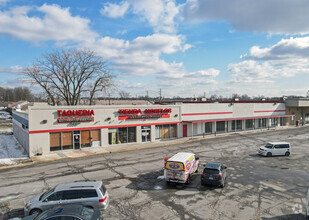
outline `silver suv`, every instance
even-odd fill
[[[26,204],[24,208],[24,212],[25,216],[34,214],[38,214],[53,207],[61,205],[74,204],[78,204],[93,208],[106,209],[109,203],[109,196],[107,191],[105,187],[101,181],[79,181],[71,183],[61,184],[50,190],[42,194],[37,195],[31,198]]]

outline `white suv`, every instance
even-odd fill
[[[101,181],[77,181],[77,182],[61,184],[50,190],[42,194],[39,194],[31,198],[26,204],[24,208],[24,212],[25,216],[34,214],[38,214],[53,207],[61,205],[77,204],[82,205],[93,208],[106,209],[109,203],[109,196],[107,191],[105,187]]]
[[[290,143],[286,142],[270,142],[265,145],[266,146],[260,147],[258,154],[269,157],[272,156],[282,155],[289,156],[291,152],[291,148]]]

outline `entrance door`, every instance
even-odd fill
[[[74,131],[73,136],[73,141],[74,149],[79,149],[81,148],[80,135],[80,131]]]
[[[187,137],[187,124],[183,124],[183,137]]]
[[[149,126],[142,126],[141,132],[142,134],[142,142],[150,142],[151,140],[151,127]]]

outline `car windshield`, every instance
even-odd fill
[[[55,188],[52,189],[48,191],[47,191],[40,196],[39,200],[42,201],[40,200],[44,199],[50,195],[54,192]]]
[[[219,170],[215,169],[211,169],[208,168],[204,169],[204,173],[209,174],[219,174]]]
[[[264,146],[267,148],[270,149],[274,146],[272,144],[268,143]]]

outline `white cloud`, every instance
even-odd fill
[[[17,74],[21,74],[23,70],[23,68],[19,66],[12,66],[8,68],[6,68],[0,67],[0,74],[3,73],[7,74],[8,73]]]
[[[103,9],[100,10],[100,13],[105,16],[112,18],[114,18],[123,17],[126,12],[127,11],[129,7],[129,3],[125,1],[124,1],[119,4],[120,5],[110,3],[106,3]]]
[[[149,76],[158,74],[175,75],[183,72],[183,68],[182,63],[174,63],[176,62],[169,63],[159,58],[163,54],[170,54],[185,50],[187,47],[182,36],[180,35],[155,34],[147,36],[138,37],[130,41],[120,39],[116,39],[108,37],[104,37],[93,43],[88,43],[83,46],[94,50],[101,56],[106,59],[111,60],[111,67],[118,71],[124,76]]]
[[[215,0],[217,1],[209,0],[188,0],[183,9],[183,15],[186,21],[225,21],[231,24],[236,30],[245,31],[268,32],[266,33],[277,34],[281,33],[286,34],[305,34],[309,33],[309,22],[308,24],[309,16],[309,2],[306,0],[248,0]]]
[[[255,46],[250,49],[250,53],[240,57],[246,60],[239,63],[228,65],[228,69],[232,74],[233,79],[232,82],[246,84],[273,83],[275,79],[286,78],[290,78],[300,74],[309,74],[309,37],[304,37],[300,38],[295,38],[283,39],[271,47],[265,48],[260,48],[259,46]]]
[[[244,58],[260,60],[273,60],[294,59],[309,59],[309,37],[305,37],[293,38],[292,37],[288,39],[283,39],[281,40],[276,44],[268,48],[261,48],[257,46],[255,46],[250,49],[250,53],[249,56],[244,56]]]
[[[176,33],[175,27],[175,23],[174,19],[179,13],[179,8],[181,7],[176,5],[175,0],[128,0],[122,2],[119,4],[106,3],[103,9],[101,9],[101,14],[110,17],[114,18],[121,17],[128,11],[131,5],[131,12],[137,15],[142,16],[143,19],[146,19],[153,28],[156,33]]]
[[[63,9],[56,5],[50,5],[44,4],[43,6],[34,8],[28,7],[16,7],[8,11],[0,11],[0,33],[8,35],[14,38],[32,42],[38,42],[51,40],[58,41],[72,41],[76,42],[87,41],[93,41],[97,34],[89,28],[90,20],[76,16],[72,16],[68,8]],[[44,14],[43,18],[28,15],[31,10]]]
[[[11,0],[0,0],[0,6],[3,5],[7,4],[6,3],[10,1]]]

